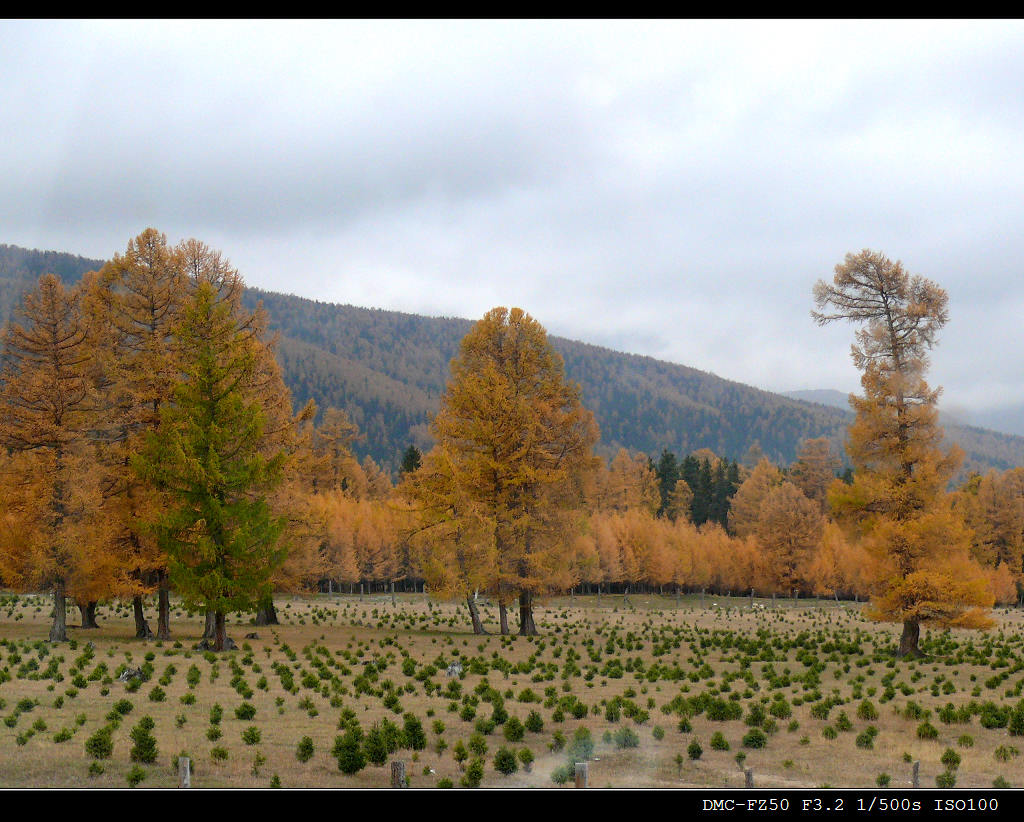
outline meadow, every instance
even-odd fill
[[[1024,618],[1019,610],[998,610],[991,632],[929,631],[922,638],[923,660],[896,660],[898,626],[869,622],[855,603],[718,597],[596,596],[551,599],[536,610],[539,637],[473,636],[464,605],[432,601],[420,593],[391,596],[326,595],[277,599],[281,625],[254,627],[247,618],[229,618],[229,632],[239,649],[222,655],[196,650],[203,619],[173,607],[171,641],[135,640],[130,606],[114,604],[98,608],[99,630],[70,627],[71,643],[46,643],[51,603],[49,598],[0,594],[0,787],[176,787],[178,755],[192,757],[194,787],[388,788],[391,760],[403,760],[411,787],[572,787],[572,762],[588,758],[591,787],[703,788],[744,786],[743,768],[752,768],[756,787],[910,788],[912,763],[919,760],[921,787],[972,788],[1024,786]],[[482,604],[485,628],[497,631],[497,608]],[[128,669],[142,669],[143,678],[118,679]],[[462,673],[450,677],[447,666],[458,662]]]

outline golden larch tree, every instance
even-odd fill
[[[876,561],[871,616],[876,619],[903,623],[898,656],[919,656],[920,625],[984,628],[992,624],[986,613],[994,600],[982,572],[969,556],[970,533],[952,510],[946,487],[962,456],[956,448],[945,454],[939,447],[943,435],[936,407],[939,390],[930,389],[925,380],[929,352],[948,319],[947,292],[925,278],[909,275],[901,265],[874,251],[864,250],[836,266],[833,283],[818,281],[813,289],[817,309],[811,313],[818,325],[843,320],[859,325],[851,351],[854,364],[862,373],[863,396],[850,396],[856,417],[849,431],[847,450],[855,468],[853,485],[833,484],[829,497],[833,509],[860,522],[864,547]]]
[[[533,609],[535,598],[575,584],[568,544],[573,519],[566,514],[581,503],[579,474],[595,470],[597,462],[591,451],[599,436],[592,414],[581,404],[579,387],[565,380],[561,357],[553,350],[541,325],[521,309],[497,307],[488,312],[463,339],[438,413],[432,424],[434,436],[452,466],[451,479],[461,484],[461,492],[483,510],[481,516],[492,523],[498,570],[487,587],[502,607],[518,597],[521,635],[536,635]]]
[[[96,385],[95,348],[82,313],[78,289],[66,289],[55,275],[41,276],[36,289],[25,295],[21,309],[3,331],[3,360],[0,369],[0,444],[12,453],[0,480],[10,526],[20,538],[8,540],[0,554],[0,574],[8,584],[22,590],[48,590],[54,597],[53,621],[49,636],[51,641],[66,641],[66,596],[95,597],[115,591],[117,584],[104,551],[108,544],[95,465],[97,436],[101,431],[101,402]]]

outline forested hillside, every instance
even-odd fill
[[[449,364],[473,322],[467,319],[429,317],[326,303],[249,288],[244,299],[250,308],[262,299],[273,329],[282,332],[277,354],[297,406],[312,398],[322,407],[344,407],[363,434],[354,449],[394,471],[409,443],[425,451],[431,444],[428,426],[449,375]],[[564,359],[568,377],[581,384],[584,404],[594,412],[601,430],[599,450],[607,456],[623,447],[655,456],[665,449],[684,455],[704,447],[729,458],[741,459],[755,443],[771,459],[785,465],[792,462],[802,439],[827,436],[839,452],[850,417],[848,412],[755,389],[692,368],[555,337],[551,342]],[[32,251],[0,244],[0,317],[6,318],[22,292],[44,272],[51,271],[70,283],[104,262],[56,252]],[[947,434],[967,451],[966,470],[1006,469],[1024,463],[1024,439],[976,428],[951,426]]]

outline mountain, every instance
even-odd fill
[[[783,395],[793,399],[822,405],[846,411],[850,410],[848,394],[831,389],[814,389],[810,390],[799,390],[783,392]]]
[[[297,406],[312,398],[321,407],[344,407],[363,434],[355,450],[394,470],[410,442],[422,450],[430,447],[429,422],[436,410],[461,340],[474,323],[466,319],[424,316],[328,303],[250,288],[243,299],[250,308],[263,301],[273,330],[279,332],[278,357]],[[664,447],[682,456],[704,447],[738,460],[755,444],[776,463],[791,463],[803,439],[825,436],[840,450],[850,418],[844,394],[839,408],[828,405],[829,392],[816,396],[815,402],[763,391],[692,368],[557,337],[549,338],[564,360],[567,376],[581,385],[584,404],[594,412],[602,433],[600,451],[607,455],[622,447],[652,455],[656,459]],[[53,271],[69,283],[104,263],[71,255],[0,246],[0,320],[6,318],[21,293],[44,271]],[[961,426],[947,432],[967,453],[966,470],[1006,469],[1024,463],[1024,438]]]

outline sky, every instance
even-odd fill
[[[948,290],[950,318],[933,353],[929,383],[944,386],[943,407],[971,415],[1024,405],[1024,276],[1024,23],[1016,21],[0,21],[0,242],[108,259],[149,225],[176,241],[193,236],[226,254],[251,286],[338,303],[476,320],[494,305],[521,306],[556,335],[684,364],[768,390],[860,388],[849,354],[853,326],[817,327],[810,317],[814,281],[828,279],[847,253],[874,248]]]

